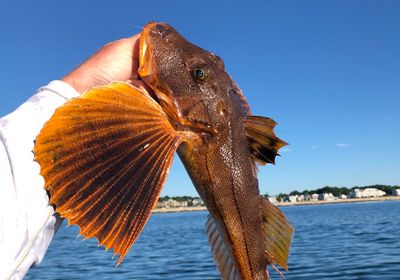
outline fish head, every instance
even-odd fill
[[[236,94],[240,91],[225,70],[223,61],[220,57],[189,42],[173,28],[165,23],[158,23],[152,22],[145,27],[141,37],[138,72],[142,79],[154,90],[159,102],[169,116],[178,123],[186,127],[195,128],[208,132],[215,132],[223,129],[235,105],[231,96]]]

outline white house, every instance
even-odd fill
[[[188,207],[188,203],[189,202],[185,201],[180,202],[173,199],[168,199],[167,201],[163,201],[160,206],[163,208],[167,208],[182,207]]]
[[[319,195],[319,200],[323,200],[327,201],[334,200],[335,198],[332,193],[324,193]]]
[[[289,201],[292,202],[297,202],[298,195],[290,195],[289,197]]]
[[[298,196],[297,199],[298,202],[302,202],[305,201],[305,196],[302,194]]]
[[[192,206],[200,206],[204,205],[203,201],[199,198],[194,198],[191,202]]]
[[[311,195],[311,201],[317,201],[319,199],[319,195],[315,193]]]
[[[340,199],[347,199],[348,198],[345,194],[341,194],[340,197]]]
[[[350,194],[350,197],[355,198],[360,198],[377,197],[381,197],[387,194],[385,192],[375,188],[366,188],[364,189],[353,189]]]
[[[276,204],[274,203],[278,203],[277,198],[276,196],[270,196],[267,198],[270,202]]]
[[[395,189],[393,195],[398,196],[400,196],[400,189]]]

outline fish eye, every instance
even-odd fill
[[[202,68],[195,68],[193,71],[193,76],[194,78],[199,80],[203,80],[205,79],[207,75],[206,71]]]

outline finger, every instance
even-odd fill
[[[116,68],[121,68],[118,70],[109,68],[106,70],[113,72],[113,74],[117,74],[115,78],[118,80],[122,78],[122,80],[130,78],[137,79],[138,77],[137,73],[139,56],[140,42],[140,34],[136,34],[136,35],[129,37],[117,40],[107,44],[101,49],[102,55],[110,58],[110,61],[107,61],[107,64],[112,65]]]

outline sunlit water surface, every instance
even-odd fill
[[[295,233],[289,263],[290,272],[285,274],[287,279],[341,279],[345,280],[360,279],[400,279],[400,201],[340,204],[286,207],[281,208],[295,227]],[[115,267],[117,259],[111,260],[113,253],[97,247],[97,241],[93,239],[83,241],[81,237],[77,238],[78,228],[62,225],[40,266],[31,269],[25,279],[108,279],[195,279],[202,280],[219,278],[206,238],[204,228],[207,212],[184,213],[154,214],[127,256],[119,267]],[[280,279],[274,271],[270,271],[271,279]]]

